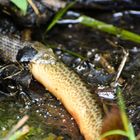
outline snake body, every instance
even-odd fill
[[[17,58],[18,51],[26,46],[31,46],[31,43],[29,42],[23,42],[17,39],[8,37],[9,36],[1,35],[0,36],[0,51],[1,55],[0,57],[6,61],[16,62],[17,61],[16,56]]]
[[[37,53],[29,63],[29,68],[35,79],[37,80],[47,89],[58,99],[60,100],[68,111],[73,117],[76,121],[79,127],[81,132],[84,136],[86,140],[97,140],[99,137],[101,132],[103,120],[101,107],[100,106],[98,102],[97,96],[93,93],[92,94],[90,90],[87,86],[81,79],[74,71],[70,69],[58,59],[50,48],[47,48],[42,44],[38,42],[32,43],[23,43],[23,44],[19,41],[20,42],[18,45],[17,41],[12,41],[12,39],[9,39],[11,44],[12,45],[7,51],[6,48],[3,52],[9,51],[9,50],[13,51],[12,48],[15,48],[13,46],[20,46],[20,48],[24,48],[25,45],[31,45],[36,51],[37,49]],[[3,42],[1,40],[0,43],[0,47],[3,46]],[[18,52],[19,51],[16,51],[16,56]],[[1,39],[3,37],[0,37],[0,41]],[[15,45],[14,42],[16,42],[17,43]]]

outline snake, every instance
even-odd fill
[[[66,109],[72,116],[75,120],[79,127],[81,134],[84,136],[85,140],[96,140],[100,138],[102,127],[103,121],[103,117],[102,108],[100,105],[98,95],[92,92],[88,86],[80,77],[76,72],[68,67],[60,60],[58,58],[54,53],[52,49],[47,47],[43,44],[39,42],[35,41],[31,42],[22,41],[18,39],[12,38],[8,36],[4,35],[0,35],[0,51],[2,55],[2,58],[6,61],[12,62],[16,62],[20,63],[27,59],[28,63],[28,67],[34,78],[39,82],[59,100],[60,100]],[[29,50],[34,51],[33,52],[31,56],[24,59],[24,55],[28,56],[28,52],[25,51]]]

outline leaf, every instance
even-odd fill
[[[129,140],[136,140],[136,139],[135,135],[134,130],[131,123],[128,118],[125,110],[126,107],[125,104],[122,94],[122,91],[120,87],[117,87],[117,89],[118,103],[121,111],[121,115],[123,123],[125,130],[125,131],[128,135]]]
[[[112,130],[107,132],[106,132],[100,136],[99,140],[100,140],[108,136],[115,135],[120,135],[128,137],[128,136],[127,132],[126,132],[122,130]]]
[[[16,5],[23,13],[25,15],[27,10],[28,4],[27,0],[9,0]]]
[[[74,19],[79,22],[79,23],[92,28],[105,32],[109,33],[110,34],[116,35],[116,37],[119,37],[121,39],[128,40],[133,42],[138,43],[140,44],[140,35],[129,31],[115,26],[111,24],[108,24],[106,23],[95,19],[84,15],[80,16],[78,19]]]
[[[64,8],[58,11],[54,18],[48,27],[46,31],[49,31],[51,28],[52,30],[52,28],[62,16],[66,13],[68,9],[72,7],[77,1],[78,0],[74,0],[76,1],[72,2],[69,4]]]

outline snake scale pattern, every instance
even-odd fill
[[[6,36],[0,35],[0,50],[5,60],[8,58],[9,59],[13,62],[16,62],[16,57],[18,53],[19,50],[24,48],[25,46],[29,46],[34,48],[37,52],[37,53],[29,63],[29,68],[35,79],[37,80],[48,90],[59,100],[60,100],[68,111],[73,117],[76,121],[82,134],[83,134],[86,140],[97,140],[99,137],[101,132],[103,120],[102,110],[99,104],[97,95],[96,95],[90,91],[90,90],[80,77],[74,71],[69,68],[58,59],[50,48],[47,48],[42,44],[38,42],[22,42],[17,39],[13,39]]]

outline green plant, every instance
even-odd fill
[[[28,4],[27,0],[9,0],[16,5],[23,13],[25,15],[27,11]]]
[[[103,22],[87,16],[82,15],[84,16],[81,16],[77,19],[75,20],[80,21],[78,22],[86,26],[97,29],[101,31],[109,33],[115,35],[119,38],[126,40],[128,40],[138,43],[140,43],[140,35],[134,33],[121,28],[115,26],[111,24],[108,24]]]
[[[126,108],[125,105],[124,100],[122,95],[122,91],[119,86],[118,88],[117,86],[117,89],[118,103],[121,113],[121,117],[123,122],[124,128],[124,130],[112,130],[105,133],[99,138],[101,139],[111,135],[117,135],[115,134],[121,135],[126,137],[130,140],[136,140],[136,138],[133,127],[127,116],[125,109]]]
[[[56,14],[54,18],[49,25],[46,30],[46,32],[52,29],[52,28],[57,22],[68,10],[70,8],[75,4],[77,0],[75,0],[75,1],[70,3],[65,7],[59,10]]]

